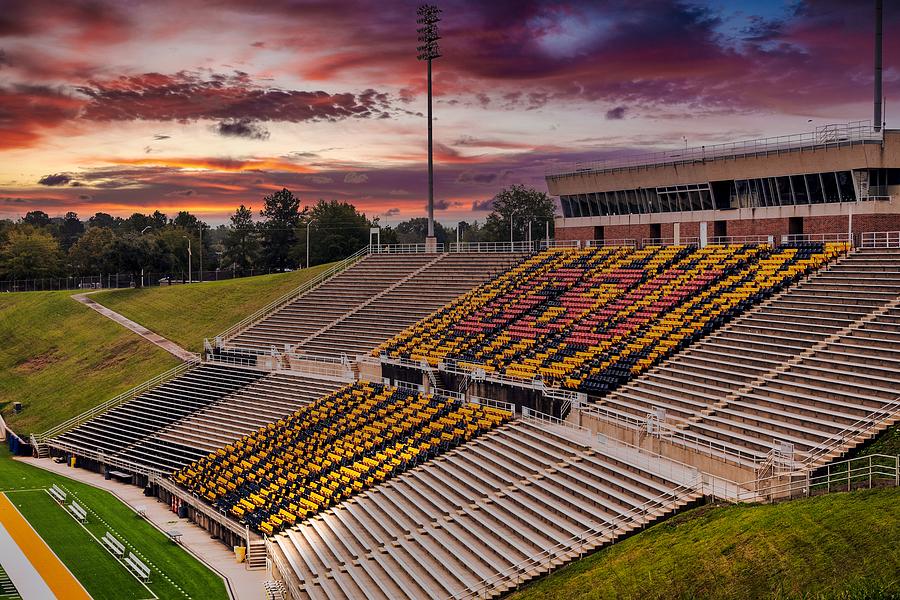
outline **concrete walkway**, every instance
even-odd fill
[[[248,571],[243,564],[237,563],[234,553],[220,542],[211,538],[208,532],[173,513],[168,505],[155,498],[144,496],[142,488],[110,480],[105,480],[101,474],[56,463],[48,459],[38,459],[18,456],[16,459],[36,467],[109,491],[121,501],[136,511],[144,509],[147,520],[163,532],[176,529],[182,533],[181,543],[184,548],[224,578],[227,582],[231,596],[237,600],[257,600],[264,596],[263,586],[268,577],[267,570]]]
[[[137,334],[184,361],[199,360],[198,355],[190,352],[171,341],[116,312],[100,304],[87,296],[93,292],[86,292],[73,295],[72,298],[96,311],[102,315]]]

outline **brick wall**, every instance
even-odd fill
[[[555,240],[589,240],[594,239],[594,226],[588,226],[586,227],[557,227],[555,230]]]
[[[621,239],[633,239],[639,244],[643,239],[652,237],[651,227],[648,223],[644,225],[613,225],[604,227],[604,239],[608,240]]]

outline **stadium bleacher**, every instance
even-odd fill
[[[544,382],[597,395],[605,394],[780,289],[847,251],[846,243],[804,244],[789,247],[716,245],[699,248],[683,246],[650,246],[638,250],[625,246],[583,249],[557,248],[536,255],[492,281],[476,289],[375,349],[374,354],[417,361],[425,359],[433,366],[446,359],[455,359],[458,363],[524,379],[542,378]]]
[[[290,416],[269,424],[189,465],[174,475],[175,480],[213,504],[239,518],[255,530],[269,534],[300,521],[358,492],[459,445],[507,420],[512,414],[496,409],[468,404],[461,400],[431,395],[370,383],[354,383],[303,407]]]
[[[377,254],[368,256],[227,340],[226,344],[231,349],[267,352],[272,348],[282,352],[288,343],[300,353],[331,357],[352,356],[366,353],[385,339],[409,326],[455,297],[504,270],[524,257],[524,253],[501,253]]]
[[[720,444],[742,454],[762,459],[772,450],[775,439],[792,443],[800,459],[843,434],[851,436],[816,459],[820,465],[889,426],[890,420],[882,420],[879,429],[867,428],[866,418],[900,397],[900,251],[860,249],[836,261],[805,281],[792,286],[705,339],[605,397],[595,407],[587,407],[587,413],[639,418],[664,408],[668,422],[703,441]],[[854,427],[866,433],[859,440],[852,437]]]
[[[535,577],[579,554],[609,542],[698,498],[701,492],[672,483],[668,478],[569,438],[565,430],[517,420],[479,438],[270,539],[269,551],[294,598],[449,598],[468,589],[473,590],[499,573],[525,574],[510,569],[528,559],[543,555],[546,560],[525,565],[529,577]],[[489,597],[513,586],[512,580],[495,579],[478,597]]]
[[[828,462],[897,420],[877,411],[900,400],[900,250],[850,249],[845,243],[805,242],[782,246],[740,245],[556,248],[530,255],[371,255],[227,340],[230,351],[258,353],[288,342],[307,355],[332,358],[374,349],[373,355],[437,364],[446,360],[527,381],[533,378],[589,394],[592,402],[575,408],[576,416],[648,424],[652,415],[666,426],[653,435],[682,435],[698,446],[722,448],[745,469],[758,469],[779,442],[788,442],[809,469]],[[542,422],[467,403],[455,394],[432,397],[417,389],[362,382],[345,386],[338,379],[210,362],[156,388],[57,438],[67,452],[96,451],[171,475],[190,501],[205,500],[206,510],[268,537],[268,552],[292,597],[447,598],[460,593],[492,597],[512,587],[504,572],[524,582],[669,513],[702,496],[702,487],[686,483],[701,472],[686,465],[677,477],[665,458],[633,448],[624,454],[562,426]]]

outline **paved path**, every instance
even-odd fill
[[[177,529],[182,533],[181,544],[184,548],[221,576],[226,579],[231,596],[236,600],[257,600],[263,596],[263,584],[269,578],[266,570],[247,570],[244,564],[238,563],[232,550],[223,545],[220,541],[212,539],[207,531],[172,512],[169,506],[153,497],[144,497],[142,488],[110,480],[105,480],[101,474],[78,468],[71,468],[64,464],[58,464],[48,459],[38,459],[27,457],[18,457],[15,459],[60,475],[109,491],[121,501],[136,511],[140,508],[145,510],[147,520],[163,532]]]
[[[86,292],[73,295],[73,299],[91,308],[111,320],[132,331],[184,361],[193,361],[199,358],[196,354],[190,352],[171,341],[116,312],[100,304],[87,296],[93,292]]]

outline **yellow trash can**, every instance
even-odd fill
[[[236,556],[238,564],[245,562],[247,549],[243,546],[234,546],[234,552]]]

